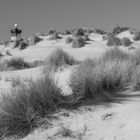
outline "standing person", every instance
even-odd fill
[[[21,35],[22,31],[21,28],[20,30],[17,24],[15,24],[13,28],[13,29],[10,30],[11,34],[11,39],[12,41],[21,40],[22,39]]]

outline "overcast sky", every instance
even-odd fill
[[[112,29],[115,25],[120,25],[132,27],[140,29],[140,0],[0,0],[0,40],[8,40],[10,37],[10,29],[15,23],[19,24],[23,31],[24,36],[29,35],[38,32],[46,32],[50,29],[62,30],[67,29],[71,29],[77,27],[103,28],[108,31]]]

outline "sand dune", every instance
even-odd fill
[[[107,105],[89,105],[81,107],[77,110],[70,111],[66,110],[62,110],[54,115],[60,118],[51,122],[53,124],[48,130],[36,129],[33,133],[22,139],[23,140],[60,140],[64,139],[69,140],[75,139],[80,140],[140,140],[140,132],[139,134],[140,127],[140,96],[139,92],[132,93],[130,91],[126,94],[133,95],[126,98],[124,102],[118,103],[111,103]],[[66,45],[64,39],[65,41],[65,36],[61,39],[57,41],[49,41],[47,37],[42,37],[43,41],[33,46],[30,46],[26,49],[22,51],[15,49],[8,48],[12,55],[17,57],[18,56],[22,57],[28,61],[41,60],[45,60],[47,56],[48,56],[57,48],[61,48],[65,51],[72,55],[75,59],[79,60],[83,60],[90,57],[100,57],[108,48],[102,40],[102,35],[94,34],[94,33],[90,35],[91,41],[88,41],[86,45],[82,48],[71,48],[70,45]],[[33,68],[15,71],[0,72],[1,81],[0,82],[0,87],[5,89],[10,88],[10,84],[7,78],[19,76],[21,78],[39,78],[42,74],[42,67],[36,67],[38,68]],[[57,83],[58,87],[62,89],[63,94],[68,95],[72,93],[72,92],[69,86],[69,81],[71,72],[75,69],[76,66],[66,66],[58,69],[58,70],[54,75],[54,79]],[[118,36],[121,38],[125,36],[131,38],[132,40],[132,36],[127,32],[122,33]],[[64,136],[63,132],[70,130],[70,131],[68,136]],[[8,59],[12,57],[6,55],[1,59]],[[4,52],[5,48],[1,45],[1,51]],[[122,49],[127,50],[127,47]],[[138,96],[133,96],[136,94]]]

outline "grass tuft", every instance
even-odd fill
[[[121,41],[124,47],[130,46],[132,43],[130,39],[126,37],[125,37],[121,39]]]
[[[22,50],[27,48],[28,45],[29,47],[29,44],[27,40],[22,40],[19,46],[19,49]]]
[[[55,33],[51,34],[50,38],[48,39],[53,40],[59,39],[63,38],[59,36],[57,32],[53,32]]]
[[[77,28],[79,29],[74,29],[73,31],[73,35],[74,37],[83,36],[85,34],[85,30],[82,28]]]
[[[66,44],[68,44],[72,42],[73,40],[73,38],[69,37],[67,37],[66,40]]]
[[[114,36],[113,34],[109,34],[108,37],[107,42],[107,46],[121,46],[122,44],[121,39],[119,39],[119,38]]]
[[[29,37],[29,45],[34,45],[43,40],[41,39],[43,38],[38,37],[37,35],[33,35],[33,37],[32,35],[30,39]]]
[[[98,29],[96,28],[94,32],[94,33],[103,35],[107,33],[102,29]]]
[[[80,48],[84,46],[85,45],[85,41],[84,38],[83,38],[79,36],[77,38],[76,36],[72,42],[72,48]]]
[[[45,64],[46,65],[44,71],[44,72],[51,71],[55,72],[57,69],[58,68],[65,65],[73,65],[77,63],[75,59],[66,52],[61,49],[57,49],[46,59]]]
[[[135,32],[133,39],[135,41],[139,41],[140,39],[140,32]]]
[[[37,127],[40,122],[42,117],[46,117],[46,114],[49,117],[50,114],[57,109],[57,107],[62,100],[60,92],[61,93],[60,89],[57,88],[53,81],[48,78],[44,78],[46,79],[39,79],[35,82],[31,81],[28,85],[28,87],[22,84],[21,84],[19,89],[13,90],[12,91],[12,96],[4,93],[2,95],[2,99],[0,105],[0,139],[4,137],[8,137],[12,136],[17,137],[23,137],[30,133]]]
[[[12,68],[15,69],[19,69],[30,68],[30,64],[23,59],[24,58],[19,57],[15,57],[7,61],[7,66]]]
[[[124,27],[116,26],[113,30],[113,32],[112,30],[113,35],[117,35],[125,31],[129,30],[129,27]]]
[[[53,117],[53,113],[59,109],[60,108],[71,108],[75,106],[79,102],[78,98],[76,101],[73,96],[69,96],[69,97],[61,95],[61,90],[58,88],[53,80],[48,77],[50,76],[44,76],[44,78],[40,79],[35,80],[37,81],[28,81],[29,83],[28,84],[24,84],[20,83],[19,87],[17,89],[15,88],[11,90],[11,95],[4,92],[2,95],[2,98],[0,102],[0,139],[7,138],[5,137],[10,137],[21,138],[26,136],[30,133],[34,131],[35,128],[43,126],[48,127],[50,123],[49,124],[50,121]],[[42,121],[43,120],[46,120],[43,124]]]
[[[109,101],[112,99],[113,93],[118,91],[120,90],[124,90],[128,85],[131,82],[133,74],[135,71],[135,63],[132,63],[131,57],[120,50],[115,48],[115,49],[108,50],[103,56],[103,57],[98,60],[94,59],[89,59],[85,60],[82,64],[80,64],[77,70],[73,73],[72,72],[70,86],[72,89],[73,93],[77,95],[82,96],[85,98],[90,98],[95,99],[93,100],[99,99],[102,101]]]

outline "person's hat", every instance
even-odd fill
[[[17,27],[19,25],[15,24],[14,27]]]

